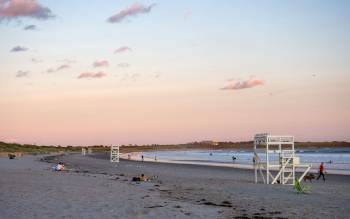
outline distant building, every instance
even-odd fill
[[[201,144],[210,145],[215,146],[219,145],[219,142],[211,140],[207,140],[199,142]]]

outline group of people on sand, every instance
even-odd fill
[[[140,182],[146,181],[150,181],[150,179],[146,176],[143,174],[141,174],[141,175],[137,177],[133,177],[132,180],[133,181],[142,181]]]

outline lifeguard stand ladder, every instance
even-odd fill
[[[295,172],[296,168],[306,168],[302,175],[298,180],[300,182],[307,173],[311,168],[311,165],[307,164],[300,164],[299,157],[295,157],[294,142],[294,136],[273,136],[267,133],[261,134],[256,134],[254,138],[254,159],[253,157],[255,176],[255,183],[258,183],[258,170],[264,183],[269,184],[274,184],[276,183],[288,185],[295,185]],[[259,156],[258,152],[262,152],[265,153],[266,158],[264,162]],[[273,161],[271,158],[274,157],[278,159]],[[273,174],[274,172],[278,172],[274,175]]]
[[[111,146],[110,157],[110,162],[119,162],[120,153],[119,152],[119,148],[121,147],[114,145]]]

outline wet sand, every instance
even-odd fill
[[[0,212],[1,218],[110,218],[348,218],[350,214],[350,176],[332,175],[326,175],[328,181],[316,181],[304,183],[312,186],[311,194],[297,194],[291,186],[254,184],[253,180],[254,176],[252,170],[246,170],[222,167],[210,167],[197,165],[144,162],[123,160],[118,164],[108,162],[108,154],[97,154],[84,157],[76,153],[64,156],[50,157],[46,161],[53,162],[63,161],[69,168],[64,172],[53,172],[48,169],[52,164],[36,161],[40,158],[28,156],[17,160],[11,160],[4,158],[0,158]],[[131,183],[131,177],[143,174],[152,177],[151,182]]]

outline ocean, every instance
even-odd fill
[[[157,159],[159,161],[168,161],[178,163],[185,163],[204,164],[208,163],[217,165],[227,166],[228,164],[232,164],[247,168],[251,168],[253,163],[252,159],[253,157],[253,150],[192,150],[190,151],[166,151],[148,152],[142,153],[146,159],[151,160]],[[350,148],[324,148],[322,149],[308,149],[296,150],[296,156],[300,157],[300,162],[304,164],[311,164],[313,172],[317,172],[320,162],[324,162],[326,173],[334,173],[350,175]],[[270,156],[270,160],[277,162],[277,156]],[[259,154],[264,162],[265,154]],[[237,158],[233,161],[232,156]]]

